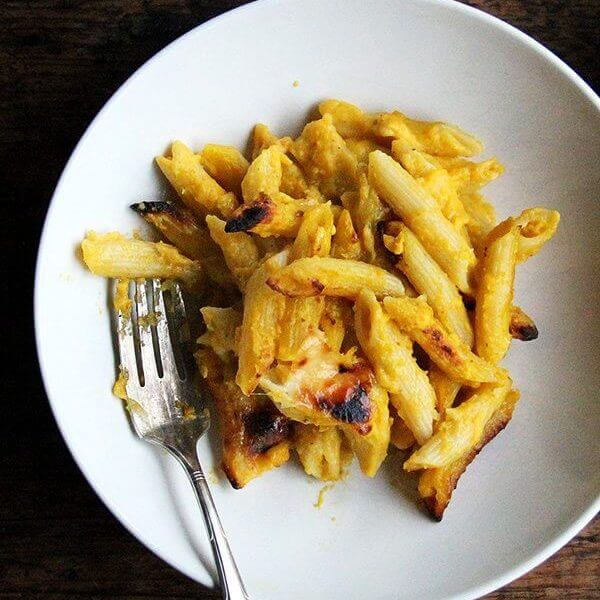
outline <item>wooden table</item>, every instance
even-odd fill
[[[93,598],[220,598],[220,594],[200,587],[159,560],[127,533],[96,497],[76,467],[62,441],[49,410],[37,371],[31,319],[31,275],[41,226],[54,185],[72,149],[94,115],[131,72],[170,41],[205,20],[244,2],[233,0],[124,0],[80,1],[56,0],[1,0],[0,13],[0,196],[4,201],[2,247],[4,281],[9,281],[12,314],[4,329],[10,336],[3,344],[16,358],[9,374],[4,372],[3,423],[11,422],[10,430],[3,433],[0,457],[0,598],[52,599]],[[521,28],[561,56],[596,89],[600,88],[598,27],[600,15],[598,0],[476,0],[469,2]],[[542,566],[488,598],[556,598],[583,599],[600,598],[600,520],[596,519],[573,541]]]

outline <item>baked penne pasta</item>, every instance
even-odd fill
[[[275,276],[269,278],[267,282],[271,288],[289,297],[323,295],[354,299],[364,287],[371,289],[379,299],[385,296],[399,296],[404,294],[404,285],[397,277],[381,268],[363,262],[331,258],[312,257],[299,259],[287,266]]]
[[[208,214],[216,214],[226,217],[232,214],[238,204],[235,194],[226,192],[205,170],[200,163],[200,157],[196,155],[182,142],[174,141],[171,148],[171,157],[157,156],[156,161],[161,170],[185,204],[195,213],[201,216]]]
[[[423,444],[432,434],[434,421],[437,416],[435,408],[436,400],[434,391],[425,372],[421,370],[414,358],[410,339],[398,329],[381,307],[372,291],[365,289],[359,293],[354,306],[355,316],[355,330],[362,349],[373,367],[378,381],[390,394],[390,400],[400,416],[411,431],[419,444]]]
[[[384,242],[389,251],[399,255],[397,266],[406,276],[418,293],[424,295],[440,321],[448,330],[457,334],[468,346],[472,346],[474,341],[473,330],[462,298],[456,287],[437,263],[428,253],[415,235],[407,227],[400,223],[388,223],[384,231]]]
[[[105,277],[122,279],[155,278],[178,279],[190,289],[198,289],[204,281],[204,273],[200,262],[192,260],[184,256],[173,246],[160,242],[151,242],[138,239],[129,239],[117,232],[102,234],[90,231],[82,242],[81,246],[84,262],[91,272]]]
[[[478,355],[495,365],[506,355],[511,340],[510,327],[519,228],[514,219],[510,218],[500,224],[489,234],[480,267],[475,313],[476,348]]]
[[[415,342],[420,345],[435,364],[450,377],[466,385],[475,386],[483,382],[492,382],[496,380],[498,375],[497,368],[472,352],[468,346],[455,334],[448,332],[438,320],[434,317],[432,309],[422,296],[418,298],[396,298],[386,297],[383,301],[385,310],[401,329]]]
[[[476,260],[472,249],[464,238],[443,215],[435,200],[397,163],[390,157],[381,152],[375,151],[370,155],[369,170],[369,178],[381,196],[419,239],[425,248],[447,274],[461,292],[471,293],[471,272]]]
[[[498,365],[512,339],[531,340],[539,335],[534,321],[512,302],[515,267],[537,253],[556,232],[560,217],[555,211],[532,207],[498,225],[495,211],[479,191],[505,170],[496,157],[477,162],[468,158],[483,150],[480,141],[452,124],[414,120],[399,112],[370,113],[341,100],[329,99],[319,105],[320,117],[307,123],[297,138],[275,136],[263,123],[255,125],[248,149],[250,161],[235,147],[208,143],[197,155],[182,142],[173,142],[170,155],[155,159],[182,201],[139,202],[131,207],[169,243],[145,241],[115,233],[88,233],[82,243],[83,259],[92,272],[115,278],[114,308],[122,318],[131,314],[130,285],[138,278],[180,279],[191,293],[205,323],[198,333],[196,358],[203,385],[215,400],[223,447],[223,469],[236,489],[288,460],[293,448],[306,474],[326,482],[345,478],[347,464],[356,456],[363,474],[373,478],[384,460],[390,443],[401,451],[412,450],[402,471],[420,471],[419,493],[433,517],[440,520],[461,475],[477,453],[509,422],[518,396],[507,373]],[[128,373],[121,369],[113,390],[131,412],[142,409],[127,397]],[[152,324],[151,316],[141,315],[141,325]]]

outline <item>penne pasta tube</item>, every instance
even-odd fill
[[[505,355],[509,347],[511,339],[510,328],[516,260],[518,244],[519,228],[514,219],[510,218],[497,226],[489,235],[487,239],[484,255],[481,261],[475,311],[475,323],[476,347],[478,355],[493,364],[498,363]]]
[[[324,257],[310,257],[297,260],[286,267],[278,274],[269,278],[267,284],[273,289],[289,297],[302,296],[315,296],[320,295],[342,297],[354,299],[364,287],[372,290],[379,299],[385,296],[399,296],[404,294],[404,285],[397,277],[381,268],[363,262]]]
[[[284,155],[281,145],[275,144],[263,150],[253,161],[249,166],[241,183],[242,194],[245,204],[249,204],[257,200],[263,194],[270,196],[275,196],[280,190],[282,175],[282,162],[291,160]]]
[[[329,255],[332,243],[332,237],[335,231],[332,208],[330,202],[309,207],[304,214],[302,218],[302,222],[291,249],[290,256],[290,263],[303,257],[318,256],[323,257]]]
[[[432,434],[434,421],[437,416],[435,408],[436,400],[434,391],[425,372],[421,370],[414,358],[410,339],[398,329],[381,307],[372,291],[365,289],[357,296],[354,308],[355,314],[355,329],[360,345],[374,369],[378,381],[390,394],[390,400],[398,413],[411,431],[419,444],[423,444]]]
[[[426,296],[428,304],[432,307],[439,320],[448,330],[457,334],[468,346],[472,346],[474,341],[473,330],[462,298],[456,287],[437,263],[429,254],[415,235],[407,227],[400,223],[388,223],[385,230],[390,232],[391,236],[384,234],[384,242],[389,251],[399,255],[399,260],[396,266],[404,273],[417,292]]]
[[[226,217],[230,216],[238,205],[235,195],[227,192],[205,171],[200,162],[200,157],[194,154],[186,145],[179,141],[174,141],[171,149],[172,157],[159,156],[155,159],[161,170],[185,204],[195,213],[201,216],[208,214],[216,214]]]
[[[261,123],[255,125],[253,130],[251,142],[251,154],[252,160],[256,159],[264,149],[276,144],[280,145],[284,152],[288,152],[292,143],[292,139],[288,137],[278,138],[273,134],[267,126]]]
[[[381,145],[372,139],[364,138],[346,138],[345,141],[348,148],[356,158],[358,168],[361,174],[366,173],[368,166],[368,162],[370,153],[376,150],[379,150],[386,153],[389,153],[389,149]]]
[[[413,149],[405,149],[402,145],[398,151],[397,146],[399,142],[395,141],[392,145],[392,155],[410,174],[432,197],[437,203],[443,214],[464,237],[464,226],[468,221],[468,216],[458,194],[457,187],[454,181],[445,169],[433,162],[434,157]]]
[[[461,292],[471,293],[470,277],[472,269],[476,261],[473,250],[465,239],[444,216],[436,202],[409,174],[404,168],[384,153],[377,151],[370,154],[369,177],[376,190],[418,238],[432,257],[442,268]]]
[[[483,433],[478,440],[474,440],[467,450],[455,461],[443,467],[422,470],[418,486],[419,495],[424,501],[432,517],[438,521],[442,519],[444,512],[450,501],[453,492],[460,478],[466,469],[486,444],[490,442],[498,433],[504,429],[510,420],[520,394],[516,391],[511,391],[505,397],[501,405],[488,420],[483,429]]]
[[[319,111],[322,116],[330,115],[332,120],[333,125],[342,138],[364,138],[369,136],[374,118],[366,114],[358,107],[350,103],[344,101],[333,99],[322,102],[319,106]]]
[[[380,385],[374,384],[369,392],[371,407],[371,428],[369,432],[363,435],[354,428],[344,427],[343,432],[359,462],[361,470],[366,476],[371,477],[375,476],[386,456],[390,441],[391,420],[389,415],[388,394]]]
[[[317,188],[309,184],[301,168],[296,163],[291,160],[282,161],[282,174],[280,188],[280,192],[297,199],[301,199],[305,198],[320,202],[324,201]]]
[[[445,170],[454,182],[456,188],[459,193],[466,191],[475,191],[486,185],[497,178],[504,173],[504,166],[494,157],[481,162],[470,161],[460,157],[451,158],[441,157],[431,157],[434,163]]]
[[[184,256],[173,246],[160,242],[151,242],[138,239],[129,239],[117,232],[102,234],[94,232],[88,232],[81,244],[84,262],[92,273],[106,277],[120,279],[154,278],[171,279],[179,280],[191,289],[196,289],[203,283],[203,271],[201,263],[190,259]]]
[[[481,439],[486,425],[495,412],[500,408],[511,387],[512,383],[507,376],[501,383],[491,384],[485,384],[469,398],[455,408],[448,408],[436,432],[428,441],[412,454],[404,464],[404,470],[409,471],[430,468],[437,468],[446,466],[457,460],[472,448]]]
[[[517,256],[517,262],[522,263],[539,252],[546,242],[550,240],[554,235],[557,229],[560,219],[560,214],[556,211],[538,207],[524,210],[519,217],[515,219],[516,224],[520,227],[518,239]]]
[[[435,364],[450,377],[467,385],[476,386],[483,382],[491,382],[496,380],[498,376],[497,368],[472,352],[468,346],[455,334],[448,332],[434,315],[432,310],[423,297],[415,298],[396,298],[386,297],[383,302],[386,311],[399,327],[415,342],[420,345]]]
[[[386,220],[389,210],[381,201],[374,189],[369,183],[366,175],[362,173],[359,177],[359,187],[358,192],[352,191],[345,193],[341,198],[343,206],[350,212],[354,227],[360,239],[364,256],[366,261],[379,266],[385,266],[385,260],[378,245],[377,227],[379,222]]]
[[[191,211],[183,206],[179,206],[172,202],[165,201],[141,202],[129,206],[146,221],[155,227],[168,241],[174,245],[185,255],[198,261],[208,255],[207,246],[219,251],[213,242],[207,229],[198,222]]]
[[[504,171],[503,165],[494,157],[481,162],[470,161],[460,157],[450,157],[436,156],[411,148],[407,149],[401,142],[395,141],[392,145],[392,156],[397,160],[415,177],[420,177],[436,169],[442,169],[450,179],[455,190],[459,193],[467,191],[474,192],[501,175]]]
[[[245,176],[249,166],[249,162],[235,147],[216,144],[207,144],[203,149],[199,155],[200,163],[211,177],[226,190],[237,194],[241,194],[241,183]]]
[[[243,319],[240,331],[240,340],[238,345],[239,361],[236,382],[244,394],[252,394],[259,382],[260,377],[268,370],[276,357],[281,318],[285,308],[285,298],[265,285],[265,280],[279,271],[287,262],[288,252],[284,251],[266,260],[251,276],[245,288]]]

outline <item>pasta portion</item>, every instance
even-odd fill
[[[222,467],[233,487],[240,488],[296,456],[308,477],[336,482],[348,476],[354,456],[362,474],[374,478],[389,452],[403,453],[404,471],[418,472],[418,494],[434,519],[442,519],[458,481],[475,457],[509,422],[520,395],[501,363],[514,339],[527,342],[539,336],[534,319],[514,302],[516,267],[536,255],[555,234],[561,215],[542,207],[529,208],[500,222],[483,189],[505,171],[498,158],[473,158],[484,150],[479,139],[450,123],[417,119],[400,112],[372,113],[342,100],[330,99],[319,104],[317,118],[308,122],[297,137],[279,136],[261,122],[253,127],[248,154],[232,146],[208,143],[197,152],[178,140],[156,162],[174,191],[173,199],[136,202],[130,206],[164,240],[155,242],[116,233],[88,233],[81,245],[83,261],[94,274],[116,279],[114,306],[123,315],[133,310],[127,293],[132,279],[153,278],[181,280],[199,310],[195,354],[202,388],[213,398],[222,440]],[[127,374],[121,370],[113,390],[133,409],[126,392]]]

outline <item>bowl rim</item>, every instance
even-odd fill
[[[36,354],[45,393],[60,433],[75,463],[92,489],[106,507],[135,539],[154,554],[173,568],[205,586],[210,586],[210,582],[198,580],[197,574],[177,563],[175,559],[165,555],[160,547],[142,539],[142,536],[114,504],[109,496],[93,483],[87,468],[79,458],[69,439],[54,397],[49,388],[47,370],[42,352],[41,313],[41,293],[39,284],[41,268],[41,258],[44,253],[50,222],[64,183],[79,149],[93,132],[104,114],[109,108],[146,69],[153,62],[167,55],[187,38],[217,26],[222,22],[238,18],[240,14],[260,10],[271,5],[301,3],[301,0],[254,0],[248,3],[225,12],[197,25],[172,41],[145,61],[119,86],[93,118],[74,147],[58,179],[50,200],[41,231],[35,265],[33,311]],[[470,600],[481,597],[514,581],[544,562],[577,535],[600,511],[600,489],[597,496],[583,512],[563,527],[562,532],[529,558],[489,580],[452,596],[448,596],[446,600]],[[425,5],[442,6],[466,15],[492,26],[528,47],[551,64],[579,90],[600,114],[600,97],[574,69],[535,39],[512,25],[482,10],[455,0],[412,0]]]

